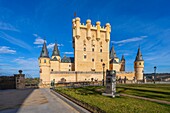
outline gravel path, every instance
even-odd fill
[[[165,104],[169,104],[170,106],[170,102],[161,100],[154,99],[143,97],[131,95],[125,94],[120,94],[121,96],[125,96],[134,98],[146,100],[159,103]]]

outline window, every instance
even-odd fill
[[[71,65],[68,66],[71,67]]]
[[[101,62],[103,62],[103,59],[101,59]]]
[[[41,59],[40,62],[41,64]]]
[[[42,73],[42,69],[40,69],[40,73]]]
[[[44,59],[44,63],[46,63],[46,59]]]
[[[141,65],[141,63],[138,64]]]
[[[84,55],[84,59],[86,59],[86,55]]]
[[[94,52],[94,48],[92,48],[92,52]]]
[[[53,71],[53,69],[50,70]]]
[[[92,58],[92,62],[94,62],[94,58]]]
[[[71,71],[70,68],[69,71]]]
[[[100,49],[100,52],[102,52],[102,49]]]
[[[84,48],[84,51],[86,51],[86,48]]]

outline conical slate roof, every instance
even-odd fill
[[[59,52],[57,44],[55,42],[54,49],[52,55],[53,56],[60,56],[60,52]]]
[[[61,60],[62,63],[74,63],[74,58],[72,57],[66,57],[64,54],[64,56]]]
[[[110,59],[115,58],[117,58],[116,53],[114,49],[114,47],[113,45],[110,51],[110,57],[109,55]]]
[[[121,61],[125,61],[124,55],[122,55]]]
[[[142,55],[139,47],[138,50],[137,55],[135,61],[135,62],[138,61],[143,61]]]
[[[44,42],[40,56],[40,57],[44,57],[49,58],[49,56],[47,48],[45,41]]]

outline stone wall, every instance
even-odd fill
[[[96,81],[94,80],[98,81],[102,81],[103,77],[103,73],[101,72],[51,72],[50,77],[50,79],[51,81],[55,79],[55,82],[62,82],[62,79],[65,79],[67,83],[68,82],[76,82],[80,81],[78,82],[83,81],[93,81],[91,80]]]
[[[128,80],[133,80],[135,75],[135,73],[133,72],[119,72],[117,73],[116,74],[116,75],[119,79],[121,76],[121,79],[124,79],[125,77],[125,75]]]

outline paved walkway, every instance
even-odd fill
[[[121,96],[125,96],[134,98],[146,100],[159,103],[168,104],[170,105],[170,102],[161,100],[154,99],[143,97],[131,95],[125,94],[120,94]]]
[[[0,113],[78,113],[78,111],[66,103],[57,96],[51,93],[49,89],[28,89],[24,90],[8,90],[0,91]]]

